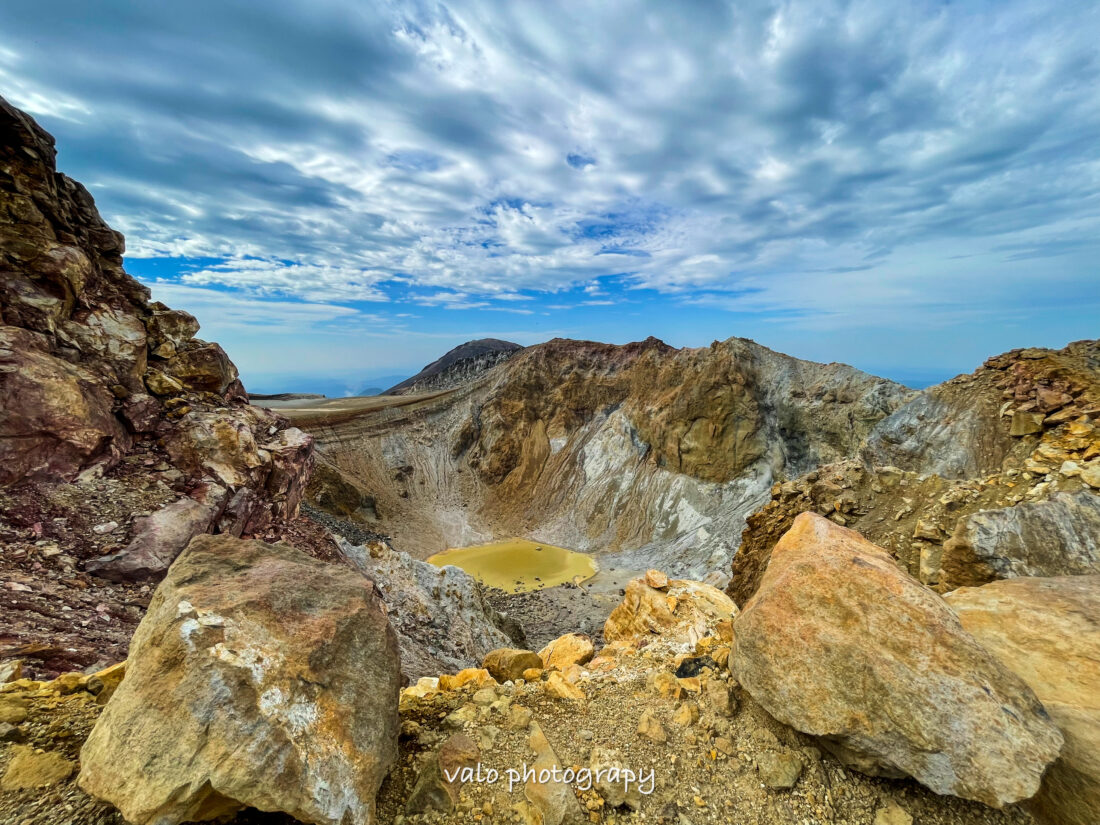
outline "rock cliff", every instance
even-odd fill
[[[922,392],[872,429],[858,458],[826,465],[772,488],[770,500],[750,518],[733,564],[729,593],[742,605],[756,590],[773,546],[801,512],[812,511],[855,529],[891,551],[913,576],[943,592],[1009,577],[1079,575],[1100,571],[1100,341],[1081,341],[1060,350],[1024,349],[991,358],[978,370]]]
[[[17,598],[5,603],[0,630],[0,660],[16,652],[58,665],[91,664],[106,651],[87,642],[98,633],[79,628],[119,625],[108,648],[123,646],[147,596],[136,589],[104,587],[102,580],[155,582],[194,535],[209,532],[276,535],[294,522],[313,459],[312,439],[272,412],[249,406],[235,367],[220,346],[195,338],[199,326],[194,317],[150,300],[150,291],[123,271],[124,238],[103,222],[87,189],[56,170],[54,140],[29,117],[0,98],[0,541],[5,545],[0,575]]]
[[[384,395],[403,395],[452,389],[474,379],[483,372],[507,360],[523,348],[517,344],[497,339],[488,338],[470,341],[451,350],[413,376],[385,391]]]

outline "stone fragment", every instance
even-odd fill
[[[1010,427],[1010,435],[1013,437],[1021,437],[1042,432],[1042,426],[1044,415],[1035,413],[1025,412],[1017,410],[1012,416]]]
[[[518,705],[513,705],[509,711],[507,725],[510,729],[517,730],[526,729],[530,723],[533,715],[531,710],[525,707]]]
[[[52,355],[45,336],[19,328],[0,325],[0,450],[0,487],[26,480],[71,480],[87,467],[96,463],[114,464],[131,445],[130,436],[113,413],[114,397],[102,380],[81,365],[73,364]]]
[[[527,743],[536,755],[533,765],[534,777],[526,781],[524,791],[526,799],[539,812],[541,825],[575,825],[584,821],[583,813],[570,785],[561,780],[554,781],[553,774],[555,767],[559,776],[564,769],[556,754],[539,725],[534,723]],[[548,776],[548,781],[540,781]]]
[[[1044,578],[1013,578],[974,588],[962,588],[947,595],[946,600],[959,617],[963,627],[1006,666],[1028,682],[1066,739],[1059,759],[1046,772],[1040,792],[1028,805],[1045,821],[1076,825],[1089,825],[1100,822],[1100,626],[1100,575]]]
[[[457,733],[447,739],[422,767],[416,783],[404,807],[406,814],[423,814],[431,811],[450,812],[455,809],[463,782],[461,778],[462,769],[476,767],[480,754],[478,745],[466,735]]]
[[[953,535],[943,546],[940,581],[948,590],[963,586],[976,586],[999,578],[1074,575],[1100,573],[1100,496],[1086,490],[1075,493],[1059,493],[1044,501],[1020,503],[1014,506],[980,511],[960,521]]]
[[[23,668],[23,664],[22,660],[11,660],[0,663],[0,685],[2,685],[22,678]]]
[[[15,725],[20,724],[26,720],[28,716],[25,700],[12,696],[0,695],[0,723],[7,723]]]
[[[543,668],[543,663],[538,654],[528,650],[513,648],[500,648],[488,652],[482,661],[482,667],[488,671],[498,682],[515,681],[523,677],[524,671],[531,668]]]
[[[761,781],[769,788],[775,790],[783,790],[793,788],[801,775],[804,765],[802,759],[798,754],[788,750],[765,750],[757,758],[757,768]]]
[[[585,634],[568,633],[551,642],[538,653],[544,668],[550,668],[555,667],[562,670],[569,665],[585,665],[593,658],[595,650],[592,638]]]
[[[75,769],[75,765],[60,754],[51,751],[39,752],[30,746],[17,744],[11,747],[11,757],[0,783],[0,791],[14,791],[52,786],[69,778]]]
[[[699,707],[693,702],[683,702],[676,710],[673,715],[673,722],[683,727],[689,727],[695,724],[699,718]]]
[[[589,768],[594,778],[593,788],[603,797],[606,804],[612,808],[617,808],[625,805],[636,811],[641,808],[642,796],[638,782],[628,783],[623,775],[626,768],[619,750],[597,747],[592,748],[589,760]]]
[[[484,686],[496,684],[496,682],[487,670],[483,668],[466,668],[453,675],[445,674],[440,676],[438,682],[438,689],[444,691],[452,691],[457,690],[466,685],[471,684],[479,688]]]
[[[876,811],[874,825],[912,825],[913,821],[913,817],[894,800],[888,801]]]
[[[940,794],[953,794],[997,807],[1034,796],[1044,771],[1059,753],[1063,739],[1030,688],[967,633],[943,600],[898,569],[891,556],[856,533],[811,513],[802,513],[775,547],[760,588],[735,622],[734,670],[745,689],[777,720],[818,737],[851,766],[869,773],[908,774]]]
[[[569,681],[560,672],[551,672],[546,680],[542,684],[544,689],[548,695],[557,698],[575,700],[584,700],[586,696],[583,690],[575,684]]]
[[[5,743],[10,742],[16,743],[24,741],[25,737],[23,733],[19,728],[12,724],[7,722],[0,722],[0,741]]]
[[[168,570],[132,640],[126,674],[82,749],[79,783],[86,792],[114,804],[133,825],[163,825],[224,816],[248,806],[284,813],[315,825],[367,825],[374,822],[374,799],[397,753],[399,675],[397,644],[378,591],[369,580],[346,568],[317,561],[292,548],[219,535],[197,537]]]
[[[666,730],[657,717],[649,711],[644,711],[640,718],[637,733],[654,742],[663,743],[667,741],[668,737]]]
[[[669,585],[669,577],[659,570],[651,569],[646,571],[644,578],[645,582],[648,586],[658,590],[667,589]]]

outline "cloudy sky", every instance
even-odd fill
[[[127,267],[166,302],[196,313],[208,338],[223,342],[254,389],[278,389],[299,375],[366,377],[412,371],[462,340],[491,335],[530,344],[559,335],[623,343],[653,334],[681,347],[741,335],[805,358],[839,360],[917,384],[973,369],[986,355],[1016,346],[1055,345],[1100,334],[1100,8],[1094,2],[873,0],[865,3],[394,2],[355,0],[189,0],[185,3],[6,0],[0,6],[0,94],[35,115],[58,139],[60,168],[90,187],[105,217],[128,237]]]

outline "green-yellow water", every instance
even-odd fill
[[[511,539],[482,545],[447,550],[429,557],[427,561],[438,566],[451,565],[459,567],[486,585],[510,592],[529,591],[573,581],[582,581],[595,574],[598,566],[590,556],[563,548],[522,539]]]

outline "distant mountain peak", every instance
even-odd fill
[[[511,357],[524,348],[516,343],[493,338],[470,340],[454,348],[410,378],[386,390],[385,395],[401,395],[450,388],[462,384]]]

